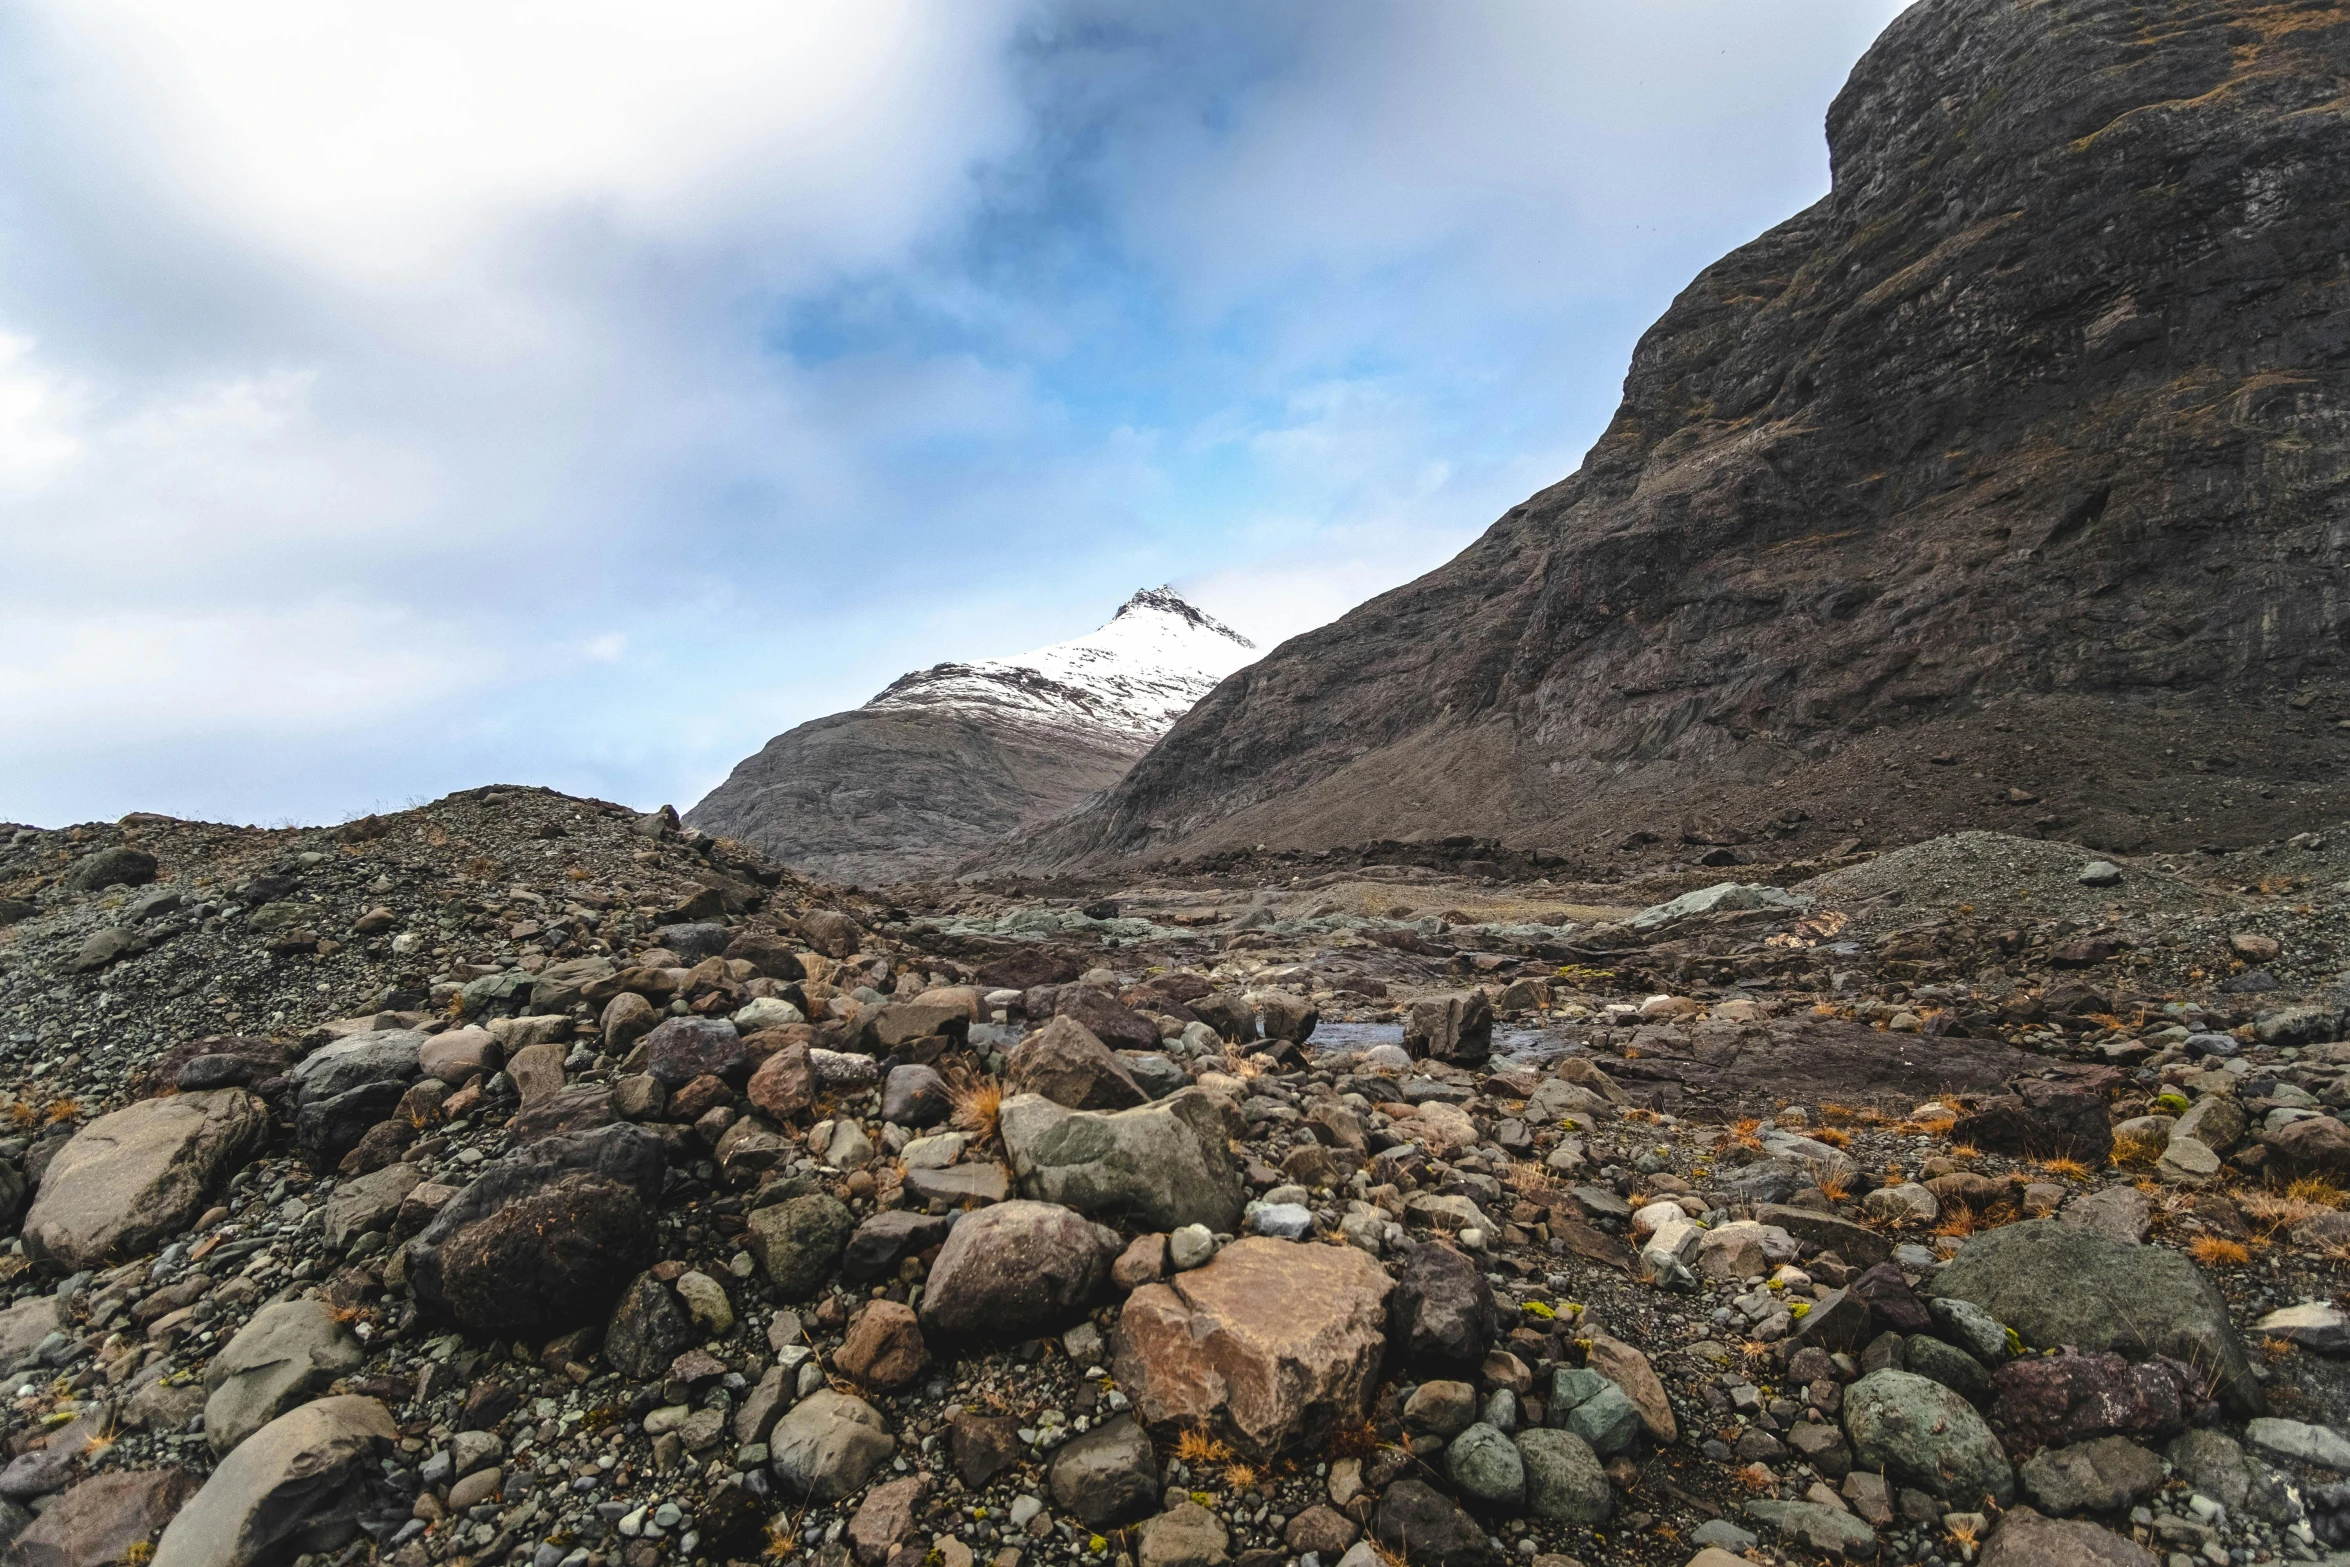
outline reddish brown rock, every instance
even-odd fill
[[[1116,1371],[1145,1421],[1160,1428],[1212,1427],[1255,1455],[1318,1441],[1335,1423],[1361,1416],[1385,1355],[1389,1278],[1373,1259],[1353,1247],[1306,1245],[1249,1237],[1227,1246],[1211,1263],[1170,1281],[1138,1288],[1124,1306]]]
[[[1093,1032],[1072,1017],[1062,1014],[1022,1042],[1012,1053],[1004,1082],[1005,1097],[1036,1093],[1070,1108],[1082,1110],[1117,1110],[1144,1104],[1150,1099],[1122,1062]]]
[[[928,1363],[927,1348],[914,1310],[900,1303],[884,1299],[874,1301],[858,1315],[834,1358],[837,1368],[866,1386],[886,1393],[909,1385]]]
[[[762,1113],[779,1122],[785,1122],[804,1114],[814,1105],[816,1086],[806,1044],[790,1044],[776,1051],[765,1059],[750,1079],[747,1089],[749,1099]]]

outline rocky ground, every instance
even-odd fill
[[[942,884],[874,894],[804,882],[741,848],[603,803],[499,787],[336,828],[257,832],[139,817],[60,831],[0,830],[0,1019],[14,1136],[0,1142],[0,1365],[9,1379],[0,1521],[13,1562],[68,1565],[785,1562],[933,1567],[1075,1561],[1170,1567],[1862,1559],[1956,1563],[2301,1561],[2350,1549],[2349,1215],[2350,836],[2307,836],[2226,854],[2106,861],[2063,844],[1980,833],[1789,863],[1686,864],[1598,881],[1451,848],[1242,858],[1113,883]]]

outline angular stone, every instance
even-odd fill
[[[1587,1368],[1559,1368],[1553,1372],[1546,1409],[1546,1423],[1579,1436],[1604,1460],[1631,1451],[1643,1426],[1638,1411],[1625,1391],[1597,1371]]]
[[[2133,1541],[2086,1522],[2049,1519],[2032,1508],[2020,1506],[2007,1511],[1982,1547],[1978,1567],[2160,1567],[2160,1558]]]
[[[1227,1560],[1228,1534],[1215,1513],[1193,1501],[1186,1500],[1146,1521],[1140,1528],[1137,1549],[1137,1567],[1218,1567]]]
[[[885,1299],[871,1302],[856,1317],[835,1356],[835,1364],[850,1377],[875,1391],[894,1392],[912,1383],[928,1362],[927,1349],[914,1311],[903,1304]]]
[[[2161,1461],[2153,1454],[2120,1436],[2107,1436],[2076,1445],[2045,1450],[2024,1463],[2018,1473],[2023,1490],[2043,1512],[2060,1516],[2078,1512],[2119,1512],[2150,1496],[2161,1486],[2164,1476]]]
[[[2212,1370],[2231,1409],[2250,1413],[2264,1407],[2261,1392],[2219,1292],[2189,1258],[2167,1248],[2131,1244],[2091,1227],[2054,1221],[2026,1221],[1978,1233],[1927,1288],[1934,1297],[1969,1300],[2012,1328],[2028,1346],[2043,1348],[2069,1345],[2088,1350],[2118,1349],[2137,1357],[2160,1354]],[[2128,1310],[2113,1309],[2116,1301],[2129,1302]]]
[[[993,1164],[952,1164],[938,1168],[916,1168],[905,1171],[904,1189],[918,1200],[953,1207],[1002,1203],[1009,1193],[1009,1182],[1001,1169]]]
[[[1389,1336],[1396,1349],[1405,1359],[1463,1368],[1479,1363],[1501,1328],[1500,1312],[1489,1283],[1472,1259],[1443,1242],[1431,1242],[1413,1249],[1397,1268],[1389,1301]]]
[[[693,1346],[697,1336],[692,1323],[669,1288],[650,1271],[638,1274],[623,1290],[606,1325],[602,1341],[603,1358],[625,1377],[644,1382],[661,1376],[678,1355]]]
[[[2350,1439],[2329,1427],[2279,1418],[2258,1418],[2248,1422],[2245,1439],[2252,1446],[2277,1458],[2314,1465],[2339,1472],[2350,1473]]]
[[[1134,1523],[1151,1515],[1159,1505],[1160,1475],[1150,1439],[1130,1415],[1121,1414],[1064,1444],[1054,1455],[1046,1477],[1055,1506],[1072,1515],[1091,1530],[1104,1531]]]
[[[808,1113],[815,1102],[815,1068],[808,1064],[807,1045],[786,1045],[759,1064],[759,1070],[750,1075],[750,1087],[745,1090],[761,1113],[781,1124]]]
[[[1745,1513],[1795,1545],[1832,1557],[1839,1556],[1857,1561],[1875,1557],[1878,1547],[1874,1531],[1865,1522],[1841,1508],[1808,1501],[1757,1500],[1745,1503]]]
[[[1491,1555],[1484,1529],[1459,1504],[1419,1479],[1401,1479],[1386,1487],[1374,1515],[1372,1531],[1375,1538],[1415,1567],[1483,1567]]]
[[[359,1344],[317,1298],[304,1298],[263,1305],[206,1368],[205,1430],[214,1454],[224,1454],[264,1426],[303,1402],[335,1377],[355,1371],[364,1359]]]
[[[701,1076],[716,1076],[731,1084],[743,1083],[748,1064],[740,1036],[732,1022],[723,1018],[673,1017],[657,1025],[644,1040],[647,1053],[646,1070],[671,1091]]]
[[[1023,1040],[1011,1054],[1003,1084],[1006,1099],[1034,1093],[1072,1110],[1111,1111],[1145,1105],[1150,1099],[1123,1062],[1083,1024],[1063,1014]]]
[[[1588,1366],[1617,1385],[1637,1408],[1643,1428],[1654,1442],[1667,1445],[1677,1439],[1678,1427],[1662,1380],[1642,1352],[1604,1333],[1591,1333],[1588,1354]]]
[[[1798,1240],[1833,1252],[1848,1263],[1865,1269],[1890,1260],[1892,1243],[1887,1237],[1856,1223],[1810,1209],[1764,1203],[1755,1213],[1756,1222],[1783,1229]]]
[[[2015,1360],[1996,1371],[1989,1419],[2011,1451],[2021,1452],[2115,1434],[2150,1440],[2171,1436],[2185,1429],[2202,1406],[2201,1379],[2189,1366],[2163,1357],[2135,1365],[2110,1352],[2067,1353]]]
[[[70,1488],[16,1536],[1,1559],[10,1567],[126,1567],[138,1554],[136,1547],[149,1547],[199,1487],[196,1477],[179,1468],[130,1472],[106,1472],[89,1477]]]
[[[1429,1058],[1459,1064],[1480,1064],[1491,1056],[1493,1017],[1490,1001],[1482,991],[1473,990],[1428,996],[1413,1002],[1406,1016],[1403,1048],[1416,1059]]]
[[[1039,1095],[1026,1095],[1006,1101],[999,1114],[999,1131],[1024,1195],[1062,1205],[1115,1224],[1165,1231],[1196,1222],[1227,1234],[1237,1227],[1245,1193],[1217,1099],[1196,1087],[1157,1102],[1118,1112],[1073,1111]]]
[[[930,1127],[946,1119],[952,1108],[948,1085],[935,1069],[927,1065],[909,1064],[892,1068],[885,1079],[881,1117],[885,1122],[911,1128]]]
[[[1222,1249],[1207,1266],[1135,1290],[1123,1308],[1115,1371],[1143,1419],[1153,1426],[1217,1428],[1249,1453],[1263,1455],[1318,1440],[1336,1423],[1361,1417],[1385,1353],[1389,1279],[1379,1265],[1358,1249],[1243,1238]]]
[[[925,1485],[920,1477],[910,1476],[873,1487],[850,1521],[846,1534],[860,1567],[879,1567],[890,1558],[892,1550],[914,1530],[916,1509]]]
[[[2058,1222],[2084,1226],[2129,1243],[2143,1243],[2151,1229],[2152,1209],[2149,1199],[2133,1186],[2109,1186],[2077,1198],[2066,1204],[2058,1216]]]
[[[1588,1525],[1604,1522],[1612,1513],[1615,1497],[1600,1459],[1583,1439],[1565,1430],[1538,1428],[1520,1432],[1515,1440],[1524,1468],[1526,1510],[1536,1517],[1563,1523]]]
[[[868,1284],[894,1276],[902,1260],[944,1242],[949,1224],[945,1218],[902,1209],[880,1212],[860,1223],[848,1240],[840,1268],[844,1281],[855,1284]]]
[[[1103,1291],[1116,1249],[1115,1238],[1064,1206],[1012,1200],[965,1214],[956,1222],[927,1278],[920,1314],[926,1328],[950,1338],[1021,1339],[1062,1326],[1086,1310]]]
[[[332,1551],[358,1534],[359,1509],[367,1502],[371,1470],[400,1434],[387,1409],[375,1399],[345,1395],[318,1400],[278,1417],[230,1453],[164,1530],[150,1567],[268,1567],[303,1550]]]
[[[338,1184],[321,1213],[321,1230],[329,1246],[341,1251],[362,1233],[389,1228],[410,1191],[423,1181],[420,1167],[400,1162]]]
[[[222,1181],[241,1167],[268,1134],[268,1115],[262,1101],[242,1089],[222,1089],[138,1102],[96,1119],[73,1136],[51,1159],[20,1230],[29,1256],[65,1271],[104,1267],[155,1249],[193,1223]]]
[[[496,1041],[486,1028],[469,1026],[449,1030],[427,1038],[418,1050],[418,1064],[421,1072],[453,1087],[461,1086],[475,1075],[495,1069],[498,1053]]]
[[[2339,1307],[2326,1302],[2305,1302],[2270,1312],[2255,1324],[2255,1330],[2266,1337],[2282,1339],[2319,1353],[2335,1355],[2350,1354],[2350,1318]]]

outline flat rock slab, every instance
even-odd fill
[[[2137,1543],[2088,1522],[2049,1519],[2028,1506],[2009,1510],[1983,1546],[1978,1567],[2161,1567],[2158,1557]]]
[[[196,1477],[177,1468],[126,1473],[105,1473],[88,1478],[68,1490],[13,1541],[5,1558],[11,1567],[107,1567],[124,1562],[136,1546],[150,1546],[198,1488]]]
[[[366,1473],[400,1435],[386,1407],[375,1399],[349,1395],[317,1400],[272,1421],[230,1453],[164,1530],[150,1567],[254,1567],[292,1557],[296,1535],[319,1550],[331,1549],[357,1534],[357,1508],[365,1497]]]
[[[1146,1230],[1172,1230],[1194,1222],[1226,1234],[1237,1227],[1246,1191],[1241,1173],[1231,1154],[1221,1106],[1206,1090],[1188,1089],[1160,1101],[1115,1112],[1076,1111],[1036,1094],[1007,1100],[999,1115],[1000,1134],[1024,1196],[1061,1204],[1109,1222]]]
[[[1258,1455],[1317,1440],[1337,1422],[1361,1416],[1385,1354],[1389,1276],[1371,1257],[1355,1248],[1245,1238],[1225,1247],[1208,1265],[1134,1291],[1123,1309],[1116,1373],[1147,1423],[1162,1427],[1217,1427]]]
[[[242,1089],[229,1088],[143,1101],[101,1117],[77,1133],[51,1161],[21,1229],[27,1251],[37,1259],[69,1271],[101,1267],[147,1252],[194,1221],[218,1184],[242,1164],[268,1133],[268,1113],[260,1100]]]
[[[1685,1103],[1769,1113],[1790,1081],[1800,1081],[1815,1103],[1826,1099],[1865,1104],[1881,1098],[1912,1104],[1948,1093],[1998,1092],[2016,1075],[2045,1065],[2043,1058],[1996,1041],[1887,1034],[1846,1020],[1803,1018],[1773,1021],[1766,1027],[1690,1029],[1682,1051],[1645,1044],[1636,1063],[1603,1062],[1611,1075],[1641,1081],[1640,1098],[1673,1111]]]

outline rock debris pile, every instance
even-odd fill
[[[1220,1567],[1848,1559],[1940,1563],[2317,1561],[2350,1544],[2350,1212],[2350,1005],[2323,841],[2277,846],[2265,878],[1975,841],[1922,845],[1794,886],[1679,886],[1642,910],[1460,881],[1412,888],[1436,913],[1259,889],[1095,889],[1071,899],[946,886],[875,896],[803,881],[738,846],[594,801],[496,788],[333,829],[260,832],[157,820],[11,834],[0,856],[0,1003],[13,1134],[0,1143],[7,1560],[61,1567],[795,1562],[807,1567]]]

